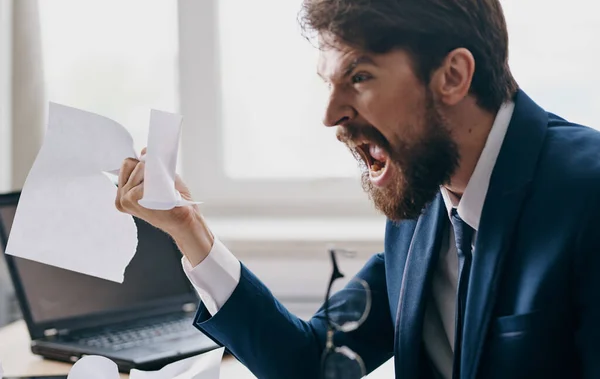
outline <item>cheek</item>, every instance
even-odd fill
[[[361,110],[361,114],[369,123],[378,128],[390,127],[390,125],[393,125],[400,114],[400,109],[397,96],[393,93],[376,89],[373,89],[366,92],[360,96]]]
[[[416,132],[415,128],[419,128],[422,111],[422,104],[417,101],[418,94],[415,93],[409,94],[399,88],[387,88],[383,89],[370,91],[362,96],[363,111],[362,115],[368,123],[379,129],[389,141],[410,139],[411,135]]]

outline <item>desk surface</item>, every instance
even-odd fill
[[[54,375],[66,375],[71,368],[71,364],[53,361],[44,359],[31,353],[30,348],[30,341],[26,326],[23,321],[19,321],[0,329],[0,358],[4,371],[4,376],[8,377],[13,376]],[[221,368],[220,379],[255,379],[256,377],[238,361],[230,356],[226,356],[223,360]],[[368,376],[368,378],[375,379],[394,378],[394,373],[392,360],[385,364]],[[128,378],[127,374],[121,374],[122,379]]]
[[[8,377],[13,376],[54,375],[67,375],[72,365],[71,364],[48,360],[42,358],[31,353],[30,348],[30,341],[26,326],[23,321],[19,321],[0,329],[0,358],[4,371],[4,376]],[[221,378],[225,379],[232,378],[247,379],[256,378],[244,366],[231,356],[227,356],[223,360],[221,371]],[[122,379],[128,378],[127,374],[121,374]]]

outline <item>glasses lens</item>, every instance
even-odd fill
[[[371,295],[368,285],[365,281],[358,279],[352,279],[341,289],[333,294],[329,300],[327,309],[331,323],[337,329],[344,332],[349,332],[357,329],[365,320],[370,310],[371,302]]]
[[[347,347],[340,347],[328,353],[325,357],[323,364],[323,374],[324,379],[357,379],[362,378],[367,374],[362,359],[355,353]]]

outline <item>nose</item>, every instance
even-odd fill
[[[336,89],[331,91],[323,119],[323,124],[328,127],[332,127],[345,124],[355,118],[357,113],[355,110]]]

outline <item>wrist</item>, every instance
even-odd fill
[[[184,225],[169,233],[173,238],[179,249],[189,262],[192,267],[196,266],[204,260],[209,254],[214,243],[214,236],[210,231],[203,218],[198,214],[194,219]]]

